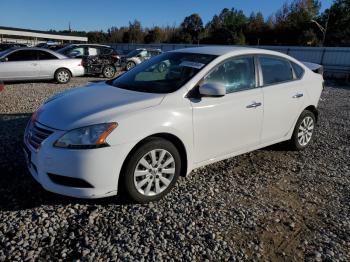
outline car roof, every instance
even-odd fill
[[[52,54],[60,58],[60,59],[64,58],[68,58],[67,57],[59,53],[49,49],[36,47],[15,47],[7,50],[4,50],[9,52],[6,52],[6,54],[11,53],[14,51],[23,50],[35,50],[44,51]]]
[[[251,55],[255,54],[268,55],[276,56],[290,60],[296,62],[300,65],[304,65],[294,58],[290,56],[280,52],[269,50],[264,49],[247,47],[239,46],[204,46],[200,47],[195,47],[179,49],[173,50],[169,52],[179,52],[190,53],[205,54],[219,56],[230,55],[234,56],[239,55]]]
[[[98,44],[71,44],[67,46],[89,46],[104,47],[111,48],[111,46]]]
[[[161,52],[161,49],[153,48],[138,48],[134,50],[140,50],[153,51],[157,51]]]
[[[248,47],[232,46],[203,46],[201,47],[195,47],[179,49],[173,50],[173,52],[178,52],[195,53],[204,54],[215,55],[219,56],[235,52],[257,51],[261,52],[262,49],[252,48]]]

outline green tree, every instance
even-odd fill
[[[322,26],[327,28],[325,38],[325,45],[334,46],[350,46],[350,0],[336,0],[329,9],[325,10],[325,11],[320,17],[319,21]]]
[[[215,15],[213,18],[206,26],[207,37],[204,40],[205,43],[222,44],[245,44],[245,40],[244,31],[247,23],[247,19],[242,10],[237,10],[233,8],[232,9],[224,8],[219,15]]]
[[[142,43],[144,38],[143,35],[144,35],[141,24],[138,20],[134,20],[134,22],[129,22],[129,30],[127,35],[128,41],[128,42],[133,43]],[[125,34],[124,35],[125,37]]]
[[[144,41],[146,43],[158,43],[162,42],[163,38],[163,30],[159,27],[157,26],[150,30],[149,29],[145,36]]]
[[[198,14],[193,14],[185,18],[180,27],[181,27],[183,34],[184,32],[183,38],[184,42],[200,43],[199,42],[201,34],[203,31],[203,22],[201,18]]]

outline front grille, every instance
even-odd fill
[[[28,142],[34,149],[38,149],[43,141],[49,137],[53,132],[52,130],[48,129],[42,125],[37,123],[38,122],[33,122],[35,123],[31,124],[27,133],[27,138]]]

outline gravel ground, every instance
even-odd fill
[[[187,178],[180,178],[174,190],[163,201],[142,205],[131,204],[121,197],[115,197],[99,200],[78,200],[45,192],[30,176],[25,167],[25,162],[20,146],[24,127],[31,113],[47,98],[57,92],[98,79],[88,78],[76,78],[68,85],[58,85],[48,82],[8,84],[0,95],[0,260],[65,260],[82,259],[91,261],[120,260],[249,260],[265,260],[350,261],[350,88],[330,85],[324,90],[320,104],[320,120],[315,139],[310,147],[302,152],[289,152],[283,144],[263,149],[196,170]]]

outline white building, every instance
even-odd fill
[[[33,45],[51,40],[51,41],[63,43],[64,42],[87,42],[88,38],[86,37],[70,35],[50,32],[44,31],[33,30],[17,28],[5,27],[0,26],[0,43],[4,42],[8,42],[25,43]]]

